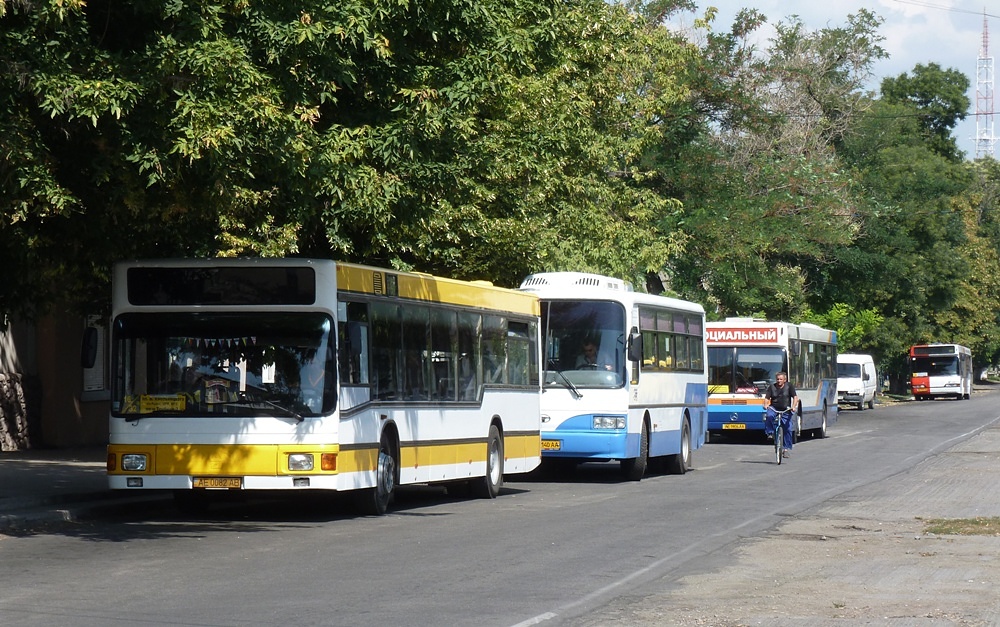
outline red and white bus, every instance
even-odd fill
[[[973,367],[971,350],[963,345],[934,343],[925,345],[915,345],[910,348],[909,358],[911,377],[911,389],[915,400],[924,400],[936,397],[947,396],[960,400],[970,398],[972,393]]]

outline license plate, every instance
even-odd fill
[[[746,430],[746,425],[742,423],[728,423],[723,425],[723,430],[731,430],[729,429],[738,430]]]
[[[193,480],[193,487],[210,489],[214,488],[223,489],[238,489],[242,487],[242,479],[238,477],[195,477]]]
[[[542,450],[553,451],[557,451],[561,449],[561,441],[557,440],[542,440],[541,445]]]

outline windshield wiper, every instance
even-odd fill
[[[175,417],[188,415],[186,411],[176,410],[157,410],[139,413],[123,414],[116,416],[126,421],[135,423],[147,417]]]
[[[582,398],[582,394],[574,384],[564,375],[562,371],[558,370],[553,370],[549,372],[553,372],[561,378],[565,385],[573,394],[576,399]]]
[[[749,387],[753,387],[755,391],[754,394],[759,397],[761,393],[759,385],[755,382],[749,380],[743,373],[736,369],[736,375]]]
[[[305,419],[302,415],[290,408],[266,399],[260,398],[252,398],[244,393],[240,393],[240,399],[236,401],[229,401],[218,404],[230,406],[241,406],[255,408],[255,405],[263,405],[267,407],[281,411],[284,416],[293,418],[298,422],[302,423]]]

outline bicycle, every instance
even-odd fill
[[[775,417],[774,432],[773,436],[776,462],[780,465],[784,456],[784,425],[787,420],[790,423],[793,410],[789,408],[785,410],[779,410],[775,409]],[[763,417],[766,424],[767,416],[767,410],[765,410]]]

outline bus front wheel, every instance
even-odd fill
[[[639,450],[637,458],[623,459],[620,463],[622,475],[628,480],[633,481],[640,481],[645,474],[648,461],[649,436],[645,420],[643,420],[640,435]]]
[[[380,442],[376,468],[376,483],[375,487],[361,490],[359,494],[359,504],[362,514],[380,516],[386,514],[393,498],[396,485],[397,467],[395,452],[387,437],[383,436]]]

